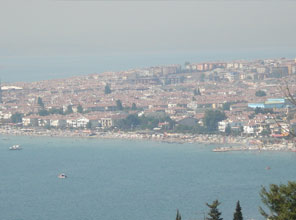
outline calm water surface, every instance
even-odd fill
[[[224,61],[238,59],[258,59],[282,57],[286,57],[295,58],[295,49],[291,48],[264,48],[266,49],[224,50],[207,50],[196,52],[186,52],[154,53],[150,54],[140,53],[113,53],[103,52],[100,54],[95,55],[75,56],[67,56],[63,55],[57,56],[0,56],[0,74],[2,82],[31,81],[36,81],[60,78],[65,78],[77,75],[85,75],[93,73],[98,73],[108,71],[120,71],[132,68],[140,68],[158,65],[180,64],[184,64],[185,61],[194,62],[217,61],[217,60]]]
[[[183,220],[203,219],[203,212],[208,212],[205,203],[218,199],[222,202],[220,209],[225,220],[231,219],[235,208],[236,201],[240,199],[245,219],[262,219],[258,212],[258,207],[261,203],[258,193],[261,185],[267,185],[271,183],[285,183],[289,180],[295,180],[296,153],[267,152],[261,153],[242,152],[216,153],[211,152],[212,146],[192,144],[170,144],[140,141],[79,139],[0,136],[0,219],[11,220],[91,220],[95,219],[114,220],[120,219],[125,220],[171,220],[175,218],[176,208],[180,209]],[[21,144],[24,149],[20,151],[9,151],[8,147],[14,144]],[[58,180],[57,175],[64,171],[70,178]],[[268,165],[271,169],[267,170]]]

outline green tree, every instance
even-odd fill
[[[177,208],[176,220],[181,220],[181,216],[178,209]]]
[[[71,105],[68,105],[67,107],[66,114],[70,114],[73,113],[73,110]]]
[[[20,113],[16,112],[17,113],[12,114],[11,118],[11,122],[14,123],[18,123],[22,122],[22,117],[24,116]]]
[[[260,134],[263,136],[269,136],[271,133],[270,128],[265,128],[265,130],[264,128]]]
[[[135,103],[132,103],[132,105],[131,109],[133,110],[137,110],[137,107]]]
[[[227,103],[223,103],[223,108],[222,106],[223,110],[225,110],[229,111],[230,109],[231,103],[229,102],[225,102]]]
[[[234,215],[233,220],[243,220],[243,218],[241,210],[240,202],[238,200],[237,202],[236,209]]]
[[[231,133],[231,128],[230,124],[227,124],[226,128],[225,129],[225,133],[226,135],[230,135]]]
[[[204,124],[208,132],[214,132],[218,130],[218,122],[222,121],[222,120],[226,119],[225,113],[218,110],[207,110],[203,119]]]
[[[200,89],[199,91],[199,87],[198,90],[196,89],[195,88],[193,92],[194,96],[200,96],[201,94]]]
[[[222,213],[220,211],[219,213],[218,207],[221,203],[217,200],[215,200],[215,202],[214,200],[212,204],[210,204],[206,203],[206,204],[210,209],[209,213],[208,214],[209,217],[205,218],[208,220],[223,220],[223,218],[220,218],[220,217]]]
[[[41,116],[45,116],[49,115],[49,113],[46,109],[42,109],[38,111],[38,114]]]
[[[37,102],[37,104],[43,108],[44,108],[44,104],[41,97],[38,97]]]
[[[199,78],[200,81],[203,82],[205,81],[205,75],[206,74],[202,73]]]
[[[110,94],[112,92],[110,86],[108,84],[105,86],[104,93],[106,94]]]
[[[83,107],[79,104],[77,107],[77,112],[79,113],[83,113]]]
[[[62,108],[56,109],[57,108],[52,108],[48,110],[49,114],[58,114],[62,115],[63,113],[63,109]]]
[[[264,114],[269,114],[267,113],[273,114],[273,112],[274,114],[273,109],[263,109],[259,107],[256,107],[254,110],[255,114],[261,114],[259,113]]]
[[[123,108],[121,100],[117,100],[116,103],[117,110],[121,110],[119,111],[123,110]]]
[[[266,92],[265,92],[261,90],[257,90],[259,91],[256,91],[255,96],[260,97],[266,96]]]
[[[127,116],[128,117],[119,121],[118,126],[121,129],[133,129],[137,127],[141,122],[138,116],[139,115],[133,114],[131,114]]]
[[[86,125],[87,130],[88,129],[91,129],[92,128],[92,124],[90,120]]]
[[[289,181],[287,185],[283,184],[278,185],[274,184],[270,184],[269,189],[269,190],[264,187],[262,187],[260,194],[261,199],[263,203],[263,204],[267,206],[270,212],[271,213],[267,213],[262,207],[259,207],[259,210],[262,215],[266,218],[270,219],[271,220],[295,220],[296,218],[296,182],[293,182]]]

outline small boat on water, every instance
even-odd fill
[[[67,178],[67,175],[64,173],[62,173],[58,175],[58,178],[63,179]]]
[[[20,150],[23,149],[19,146],[21,145],[14,145],[10,147],[9,146],[9,150]]]

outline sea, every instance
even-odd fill
[[[267,187],[271,184],[285,184],[289,181],[296,181],[296,153],[290,152],[211,152],[218,145],[190,143],[186,144],[165,143],[149,141],[112,139],[108,140],[101,139],[12,136],[0,135],[0,220],[93,220],[97,219],[112,220],[174,220],[178,208],[183,220],[202,220],[209,210],[205,203],[210,203],[217,199],[221,202],[219,209],[224,220],[231,220],[238,200],[241,204],[244,220],[263,220],[258,211],[259,206],[264,207],[260,199],[259,193],[262,186]],[[8,148],[15,144],[20,144],[23,149],[18,151],[12,151]],[[65,179],[57,178],[60,173],[64,173],[69,177]]]
[[[112,53],[107,51],[95,54],[76,55],[74,54],[62,55],[64,54],[54,55],[6,55],[0,54],[0,78],[2,83],[23,82],[28,82],[72,77],[73,76],[81,76],[96,73],[100,73],[108,71],[122,71],[137,68],[144,68],[152,66],[176,64],[184,65],[185,62],[195,63],[199,62],[214,61],[248,60],[259,59],[279,58],[284,57],[293,59],[296,57],[295,48],[259,48],[251,49],[207,50],[203,50],[192,52],[178,52],[174,51],[170,52],[141,53],[137,52],[122,52]]]

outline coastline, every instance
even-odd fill
[[[198,144],[205,144],[222,145],[211,150],[214,152],[246,151],[283,151],[296,152],[295,144],[286,140],[281,140],[281,142],[271,143],[263,143],[259,138],[236,136],[238,137],[230,136],[225,136],[217,134],[209,135],[211,134],[193,134],[171,133],[151,133],[146,131],[122,132],[93,132],[89,130],[59,130],[53,129],[49,130],[43,129],[36,129],[4,128],[0,128],[0,135],[19,136],[44,137],[78,138],[101,139],[112,139],[135,140],[155,141],[157,142],[172,143],[183,144],[187,143]]]
[[[0,134],[3,135],[21,136],[52,137],[64,137],[69,138],[73,137],[75,138],[108,139],[117,139],[140,140],[149,140],[162,142],[173,143],[180,143],[178,144],[187,143],[215,144],[233,144],[238,145],[247,144],[247,141],[253,138],[237,137],[226,137],[221,135],[197,134],[168,133],[152,133],[144,131],[125,132],[119,131],[121,132],[104,132],[100,131],[92,132],[88,130],[59,130],[53,129],[49,130],[43,129],[30,129],[30,131],[15,128],[11,128],[7,129],[0,128]]]

